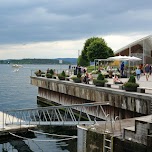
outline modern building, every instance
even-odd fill
[[[126,46],[120,49],[115,52],[115,56],[120,55],[133,56],[138,57],[142,59],[140,62],[142,64],[144,64],[142,65],[149,63],[147,64],[152,64],[152,35],[148,35],[150,36],[145,37],[134,42],[129,44]]]

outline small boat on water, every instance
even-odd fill
[[[12,67],[17,68],[23,67],[21,66],[23,65],[14,64],[13,63]]]

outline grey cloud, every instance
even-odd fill
[[[43,41],[49,41],[70,39],[75,39],[84,38],[90,36],[102,35],[108,33],[131,32],[150,31],[152,22],[151,17],[152,11],[151,6],[152,2],[150,0],[140,1],[136,0],[132,1],[119,0],[115,1],[111,0],[72,0],[68,1],[62,0],[12,0],[4,0],[6,2],[0,1],[0,43],[21,43]]]

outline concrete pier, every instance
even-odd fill
[[[103,107],[106,113],[109,114],[114,117],[119,115],[122,119],[139,116],[143,115],[147,115],[152,113],[152,95],[150,94],[134,92],[126,92],[128,91],[113,88],[99,87],[97,87],[93,85],[82,84],[77,84],[73,82],[67,81],[62,81],[54,79],[49,79],[42,77],[31,77],[31,84],[37,86],[38,88],[38,100],[51,105],[51,101],[52,102],[63,105],[79,104],[83,103],[92,102],[105,102],[105,105]],[[106,104],[107,102],[108,104],[107,106]]]
[[[38,87],[38,99],[40,102],[49,104],[53,103],[67,105],[74,104],[78,104],[90,102],[104,102],[105,104],[103,107],[106,113],[111,118],[106,120],[104,124],[98,124],[86,126],[78,126],[78,147],[79,151],[87,152],[88,151],[104,152],[107,151],[106,148],[114,152],[123,152],[128,151],[137,152],[151,152],[152,142],[152,89],[147,89],[144,93],[136,92],[128,92],[124,90],[119,89],[119,87],[112,86],[111,88],[107,87],[97,87],[93,85],[81,84],[77,84],[73,82],[67,81],[61,81],[53,79],[49,79],[40,77],[31,77],[31,84]],[[140,87],[144,87],[146,88],[152,86],[152,79],[151,75],[148,82],[144,76],[139,80]],[[106,141],[110,143],[108,147],[106,144]],[[127,81],[127,79],[123,79],[123,83]]]

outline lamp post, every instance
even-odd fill
[[[62,70],[61,68],[62,60],[59,60],[60,68],[60,74]]]
[[[80,50],[78,50],[78,54],[77,63],[77,67],[78,65],[78,59],[80,54]]]

